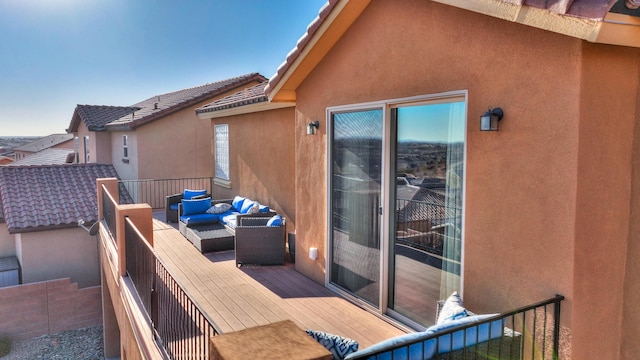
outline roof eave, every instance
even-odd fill
[[[212,111],[202,111],[197,113],[198,118],[204,120],[210,120],[210,119],[227,117],[237,115],[253,113],[273,110],[290,107],[294,107],[296,103],[288,102],[274,102],[264,101],[225,109]]]
[[[300,39],[296,47],[288,56],[286,60],[273,77],[265,89],[270,101],[275,102],[296,102],[296,89],[307,76],[324,57],[368,5],[371,0],[346,0],[336,1],[330,0],[327,9],[322,9],[318,19],[311,24],[304,35]],[[322,14],[323,11],[329,11],[326,15]]]
[[[640,19],[627,15],[607,13],[603,18],[594,19],[556,13],[548,10],[524,5],[520,5],[498,0],[433,0],[433,1],[513,22],[573,37],[595,43],[640,47]]]

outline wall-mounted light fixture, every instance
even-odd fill
[[[498,122],[502,119],[504,114],[501,108],[498,107],[493,109],[491,108],[480,117],[480,131],[498,131]]]
[[[99,222],[95,222],[89,227],[88,228],[85,224],[85,222],[83,219],[79,219],[77,223],[79,224],[77,225],[86,231],[92,236],[96,235],[99,229]]]
[[[306,131],[307,135],[315,135],[319,126],[319,121],[317,120],[307,124]]]

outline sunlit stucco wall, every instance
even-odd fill
[[[0,221],[0,257],[16,256],[15,239],[14,235],[9,234],[7,228],[6,223]]]
[[[208,177],[213,176],[213,157],[210,121],[198,119],[194,109],[258,83],[254,82],[242,87],[235,88],[216,97],[211,97],[206,100],[135,129],[137,136],[138,175],[140,179],[155,179],[201,177]]]
[[[215,185],[214,193],[217,198],[232,198],[236,195],[241,195],[268,205],[286,218],[287,232],[295,231],[295,184],[294,107],[286,108],[212,119],[213,126],[220,124],[228,124],[229,132],[230,176],[231,188]]]
[[[631,170],[634,123],[637,119],[638,83],[638,50],[589,44],[580,40],[430,2],[415,0],[372,2],[297,90],[296,137],[296,208],[298,251],[303,253],[311,246],[319,246],[321,256],[316,262],[300,255],[295,268],[320,282],[324,281],[324,254],[326,238],[326,107],[438,93],[456,90],[468,90],[468,102],[463,285],[466,305],[479,311],[500,311],[558,294],[564,294],[562,326],[573,336],[563,338],[577,360],[597,353],[615,359],[620,348],[625,252],[629,237]],[[490,106],[500,106],[506,111],[498,132],[479,132],[479,116]],[[320,135],[302,136],[306,122],[320,119]],[[594,316],[606,304],[611,307],[601,315]],[[615,226],[600,221],[616,219]],[[627,303],[638,303],[638,295]],[[611,329],[604,334],[594,329]]]

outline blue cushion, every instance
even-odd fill
[[[459,326],[476,323],[499,314],[485,314],[469,316],[435,325],[422,332],[411,333],[399,336],[380,342],[346,357],[345,360],[358,356],[373,356],[377,359],[392,359],[396,360],[407,359],[430,359],[436,354],[436,346],[438,346],[437,352],[441,354],[461,349],[466,346],[472,346],[476,344],[501,337],[503,333],[503,324],[501,319],[469,328],[465,332],[461,330],[453,333],[453,347],[451,334],[441,336],[437,338],[427,339],[435,333]],[[410,346],[406,344],[416,342]]]
[[[358,350],[359,344],[354,340],[336,335],[330,334],[320,331],[306,330],[307,334],[312,337],[321,344],[328,350],[333,354],[332,358],[341,360],[345,358],[345,356]]]
[[[275,215],[269,219],[266,225],[269,226],[274,226],[274,227],[283,225],[283,217],[282,219],[281,215],[278,214],[276,215]]]
[[[201,213],[202,214],[184,215],[180,216],[180,221],[188,225],[193,225],[204,224],[215,223],[219,221],[219,215],[215,214]]]
[[[232,202],[232,206],[238,211],[240,211],[245,200],[245,198],[240,196],[235,196]]]
[[[181,215],[188,215],[205,213],[209,209],[211,205],[211,198],[202,198],[204,199],[188,200],[182,200],[182,204],[183,210]]]
[[[177,203],[173,204],[172,203],[169,207],[171,211],[172,210],[177,211],[178,210],[179,204]]]
[[[503,320],[499,319],[488,323],[468,328],[464,331],[458,331],[452,334],[444,335],[439,337],[438,353],[445,353],[457,350],[493,339],[500,338],[503,334]],[[427,329],[424,333],[431,334],[458,326],[466,325],[476,323],[499,314],[484,314],[480,315],[467,316],[459,319],[446,322],[441,324],[437,324]]]
[[[186,200],[190,200],[195,196],[206,195],[206,189],[202,190],[193,190],[185,189],[183,192],[183,199]]]
[[[241,214],[245,214],[249,213],[250,209],[254,207],[253,206],[257,204],[257,203],[252,200],[248,199],[245,199],[239,211]]]
[[[260,204],[259,205],[259,213],[266,213],[270,211],[270,210],[269,206],[264,205]]]

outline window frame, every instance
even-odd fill
[[[227,188],[231,188],[230,167],[229,140],[229,128],[228,124],[216,124],[214,127],[214,184]]]

